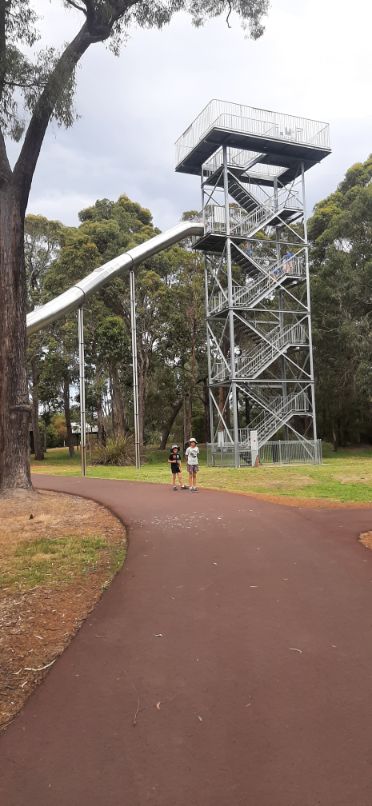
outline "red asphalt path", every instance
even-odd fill
[[[372,553],[357,543],[358,533],[372,528],[372,511],[287,508],[241,496],[206,491],[174,493],[164,486],[115,481],[36,477],[37,486],[91,497],[112,509],[129,528],[129,550],[127,562],[71,644],[0,740],[0,804],[9,806],[372,806]]]

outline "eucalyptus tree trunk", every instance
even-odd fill
[[[150,365],[150,355],[147,349],[143,348],[140,341],[138,348],[138,432],[139,430],[138,437],[141,448],[144,444],[144,429],[145,415],[146,399],[148,376]]]
[[[47,127],[58,102],[73,76],[77,63],[90,45],[108,37],[116,20],[125,12],[127,5],[124,0],[116,16],[102,17],[101,3],[97,9],[89,3],[89,15],[84,15],[84,22],[79,32],[66,47],[50,71],[32,112],[17,161],[12,169],[7,154],[3,128],[0,124],[0,493],[10,493],[16,489],[27,490],[31,488],[29,457],[29,425],[31,409],[28,395],[26,361],[26,280],[24,262],[24,220],[32,181]],[[9,23],[10,3],[0,2],[0,101],[2,101],[9,62],[9,53],[13,53],[13,45],[9,48],[8,33],[16,23]]]
[[[36,357],[32,357],[31,362],[32,390],[32,426],[34,451],[35,459],[40,461],[44,459],[44,442],[41,436],[39,424],[39,384],[40,372],[37,363]]]
[[[31,487],[29,460],[29,427],[31,408],[28,394],[26,364],[26,284],[24,266],[24,220],[20,197],[13,183],[5,183],[0,189],[0,492],[17,488],[26,489]]]
[[[192,435],[192,396],[190,392],[187,392],[184,397],[184,406],[183,415],[184,413],[183,422],[183,426],[184,444],[188,443],[189,440]]]
[[[65,373],[63,377],[63,396],[64,412],[66,427],[67,439],[67,443],[70,457],[73,457],[75,451],[73,431],[72,430],[71,414],[70,401],[70,378],[68,373]]]
[[[102,395],[98,393],[97,404],[97,414],[98,436],[98,441],[100,445],[106,445],[106,433],[105,429],[103,408],[102,401]]]
[[[165,450],[168,438],[173,425],[176,418],[182,406],[183,400],[182,398],[175,402],[172,408],[169,416],[163,425],[161,434],[161,438],[159,446],[159,450]]]
[[[112,373],[112,398],[113,424],[114,436],[118,438],[124,436],[128,430],[128,424],[126,414],[126,409],[124,395],[117,368],[113,366]]]
[[[210,419],[209,400],[209,396],[208,379],[204,377],[203,382],[203,399],[204,421],[204,428],[205,432],[204,439],[205,442],[209,442],[210,438]]]

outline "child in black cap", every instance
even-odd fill
[[[180,446],[173,444],[169,455],[168,462],[171,467],[173,490],[177,492],[177,477],[178,479],[180,489],[186,489],[182,482],[181,459]]]

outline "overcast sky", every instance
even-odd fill
[[[176,224],[184,210],[199,208],[200,192],[198,178],[174,173],[174,142],[210,99],[217,98],[326,121],[331,125],[332,155],[308,173],[308,187],[310,206],[333,190],[351,163],[365,159],[372,150],[371,80],[372,76],[372,3],[367,0],[272,0],[264,36],[255,42],[245,37],[237,18],[231,20],[231,30],[221,18],[198,29],[193,28],[188,17],[180,14],[162,31],[133,31],[119,58],[115,58],[103,45],[94,45],[83,58],[78,74],[77,110],[81,116],[73,128],[66,131],[50,126],[34,180],[28,211],[60,219],[64,224],[76,224],[78,211],[99,198],[115,199],[123,192],[152,211],[156,224],[163,229]],[[51,45],[60,44],[76,32],[80,19],[80,13],[65,11],[61,0],[35,0],[34,5],[42,16],[43,43]]]

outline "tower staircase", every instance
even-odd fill
[[[219,461],[226,450],[226,464],[254,461],[267,442],[264,456],[278,454],[288,462],[305,455],[318,462],[319,448],[316,434],[306,222],[305,217],[305,172],[329,153],[328,126],[324,123],[214,99],[206,106],[177,142],[177,170],[201,176],[204,233],[193,246],[205,254],[205,273],[209,396],[211,431],[211,451],[221,450]],[[281,446],[276,450],[278,438]]]
[[[232,284],[232,309],[237,312],[254,312],[257,307],[271,303],[277,293],[304,281],[306,276],[305,248],[300,245],[295,254],[289,253],[281,255],[262,249],[262,240],[254,236],[268,228],[283,227],[296,221],[302,213],[296,194],[285,188],[278,191],[270,197],[266,191],[243,181],[230,169],[227,174],[229,195],[233,202],[229,206],[230,250],[232,265],[238,269],[244,284]],[[242,350],[233,360],[216,354],[211,369],[211,379],[214,385],[228,383],[233,377],[241,389],[241,383],[246,389],[247,393],[262,410],[250,423],[249,427],[240,431],[240,447],[243,453],[249,446],[251,431],[256,431],[260,448],[296,415],[305,415],[309,413],[309,398],[305,391],[265,398],[264,392],[259,393],[257,384],[274,363],[286,356],[290,348],[304,348],[308,342],[307,329],[301,320],[287,325],[276,324],[269,330],[264,330],[249,313],[248,322],[250,348]],[[209,317],[226,317],[230,311],[228,290],[220,286],[211,293],[208,302]],[[215,226],[220,233],[226,231],[226,209],[207,204],[206,213],[211,232]],[[247,164],[252,167],[254,163],[252,159]]]

